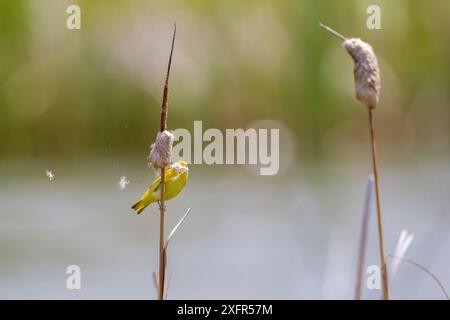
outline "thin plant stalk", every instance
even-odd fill
[[[361,227],[360,242],[358,255],[357,276],[355,290],[355,300],[360,300],[362,293],[362,287],[364,272],[364,267],[367,245],[370,215],[371,209],[372,199],[374,184],[374,180],[373,175],[370,175],[368,181],[365,199],[364,203],[363,216]]]
[[[382,275],[383,297],[385,300],[389,300],[389,295],[388,278],[384,245],[382,217],[379,182],[378,166],[376,149],[376,145],[373,115],[373,108],[377,105],[380,88],[380,80],[378,64],[376,57],[371,48],[371,46],[359,39],[347,39],[339,33],[324,24],[320,23],[319,25],[328,32],[332,34],[339,39],[344,41],[343,46],[351,56],[355,63],[354,74],[355,80],[356,98],[368,109],[369,117],[369,125],[371,142],[373,169],[375,184],[375,189],[377,213],[381,271]]]
[[[160,207],[160,237],[159,241],[160,245],[159,250],[160,254],[159,255],[159,286],[158,299],[162,301],[164,297],[165,269],[165,261],[164,240],[164,236],[165,214],[165,209],[166,211],[164,199],[165,185],[164,176],[165,170],[161,168],[161,177],[160,192],[161,196]]]
[[[160,211],[160,224],[159,251],[159,282],[158,299],[163,300],[165,296],[164,294],[165,282],[165,271],[166,267],[165,248],[165,238],[164,234],[165,226],[165,213],[166,209],[164,196],[165,192],[165,168],[161,168],[160,195],[159,207]],[[176,33],[176,23],[174,29],[171,48],[168,65],[165,82],[163,94],[163,99],[161,109],[161,113],[160,132],[164,132],[167,128],[168,106],[168,99],[169,93],[168,84],[173,52]]]
[[[339,39],[343,41],[347,40],[348,39],[333,29],[327,26],[322,23],[319,23],[319,26],[333,35]]]
[[[383,226],[382,219],[382,215],[380,193],[379,182],[378,165],[375,132],[373,116],[373,108],[368,108],[369,122],[370,134],[372,157],[373,166],[373,170],[375,185],[375,190],[376,202],[377,214],[379,241],[380,256],[381,270],[382,279],[383,295],[383,299],[388,300],[389,298],[389,290],[387,269],[385,252],[384,247]]]
[[[183,223],[186,218],[190,212],[192,208],[188,208],[188,209],[184,215],[175,226],[169,234],[165,242],[163,249],[163,258],[162,260],[164,264],[163,266],[164,268],[164,277],[165,275],[165,271],[167,267],[167,251],[169,243],[172,238],[178,229]],[[169,287],[170,277],[169,277],[166,289],[165,290],[165,299],[167,299],[168,294],[167,292]]]
[[[448,292],[443,284],[435,274],[428,269],[427,268],[411,259],[405,257],[392,254],[391,254],[387,256],[389,257],[405,261],[413,265],[427,273],[438,285],[442,291],[445,296],[447,300],[450,300],[450,296]]]

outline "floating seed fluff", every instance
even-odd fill
[[[377,106],[379,99],[379,94],[381,86],[380,81],[380,76],[377,58],[376,57],[372,48],[369,44],[357,38],[352,38],[344,41],[343,45],[354,61],[355,65],[354,69],[355,89],[356,98],[368,108],[374,108]]]

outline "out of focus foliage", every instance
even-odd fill
[[[178,31],[170,87],[169,128],[193,128],[193,120],[203,120],[204,127],[230,128],[245,127],[257,120],[277,120],[292,130],[302,157],[318,157],[355,150],[364,140],[366,132],[364,111],[353,98],[352,62],[335,38],[318,27],[318,22],[324,22],[345,35],[360,37],[373,45],[380,61],[383,86],[377,121],[383,144],[406,156],[419,152],[448,152],[450,143],[450,2],[446,0],[424,1],[298,1],[194,1],[130,0],[108,1],[0,0],[0,157],[70,157],[78,155],[105,156],[141,156],[148,152],[148,146],[157,131],[160,103],[173,23],[177,21]],[[75,2],[81,7],[82,28],[78,31],[66,29],[66,7]],[[366,26],[366,7],[377,3],[381,8],[382,30],[368,30]]]

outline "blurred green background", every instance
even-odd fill
[[[366,112],[354,98],[353,63],[337,39],[317,26],[321,21],[348,37],[359,37],[373,45],[379,60],[382,81],[381,102],[375,113],[378,139],[387,253],[392,253],[401,230],[407,229],[416,236],[407,256],[417,260],[436,273],[444,284],[450,284],[449,259],[450,193],[450,0],[344,1],[217,1],[99,0],[95,1],[29,0],[0,0],[0,223],[0,298],[155,298],[151,275],[158,265],[158,221],[155,207],[140,216],[131,215],[131,207],[155,176],[146,164],[149,148],[158,130],[162,92],[174,21],[178,28],[170,82],[169,129],[184,128],[192,130],[194,120],[203,120],[203,128],[281,127],[280,174],[261,177],[246,166],[190,165],[190,181],[181,195],[168,204],[167,229],[174,225],[189,206],[193,211],[172,241],[169,253],[170,298],[273,298],[352,298],[361,214],[367,177],[371,170]],[[442,298],[442,294],[428,276],[409,265],[402,265],[392,288],[393,298]],[[66,290],[66,266],[81,265],[82,291]],[[367,265],[378,263],[375,214],[371,216]],[[67,8],[71,3],[81,6],[81,30],[66,29]],[[366,8],[373,3],[381,7],[381,30],[368,30]],[[122,190],[116,185],[123,175],[131,182]],[[379,298],[379,292],[364,290],[365,298]],[[45,175],[48,169],[56,176],[51,181]]]
[[[352,62],[337,40],[316,26],[320,20],[347,36],[360,37],[372,44],[380,60],[383,86],[377,121],[384,147],[395,150],[396,158],[418,152],[448,152],[450,131],[450,82],[449,1],[376,1],[382,12],[382,30],[368,30],[366,25],[368,1],[135,1],[0,1],[0,40],[0,153],[2,158],[30,158],[96,156],[144,156],[157,129],[163,83],[173,23],[178,22],[178,32],[171,83],[169,128],[192,128],[193,120],[203,120],[204,127],[227,128],[244,127],[255,120],[268,119],[281,121],[293,131],[302,158],[313,159],[348,151],[365,142],[366,115],[353,97]],[[74,2],[82,7],[82,27],[80,31],[65,29],[66,7]]]

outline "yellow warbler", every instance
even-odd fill
[[[167,201],[177,196],[182,190],[186,184],[188,179],[188,172],[189,170],[186,161],[177,161],[165,170],[165,185],[164,200]],[[137,203],[131,207],[139,214],[150,204],[154,203],[160,200],[160,187],[161,177],[159,176],[154,180],[152,184]]]

